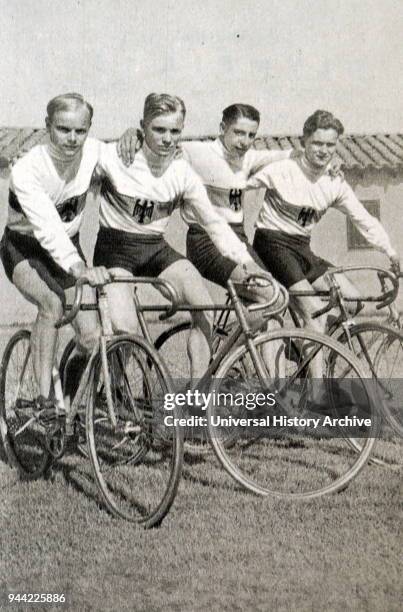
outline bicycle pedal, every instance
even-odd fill
[[[54,459],[59,459],[64,453],[66,445],[66,439],[62,428],[58,427],[58,428],[51,432],[47,432],[46,439],[46,447]]]

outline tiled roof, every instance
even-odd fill
[[[338,145],[338,154],[343,164],[344,169],[349,170],[374,168],[403,169],[403,134],[376,134],[374,135],[346,135],[341,138]],[[46,130],[40,129],[0,128],[0,167],[7,167],[10,161],[17,153],[28,151],[31,147],[40,142],[46,137]],[[256,148],[280,149],[295,148],[301,148],[301,138],[297,136],[259,136],[256,141]],[[206,140],[215,138],[215,136],[186,137],[186,140]]]
[[[0,169],[8,166],[11,159],[19,153],[25,152],[43,140],[46,136],[46,129],[16,128],[0,128]]]

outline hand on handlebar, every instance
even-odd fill
[[[84,262],[81,262],[72,266],[71,271],[72,275],[77,279],[75,280],[87,281],[90,285],[94,287],[103,285],[111,281],[111,277],[109,271],[103,266],[95,267],[91,268],[86,266]]]
[[[90,285],[94,287],[103,285],[111,281],[110,272],[103,266],[98,267],[90,268],[86,268],[80,276],[80,277],[88,281]]]
[[[269,272],[263,270],[255,261],[252,260],[246,264],[244,264],[242,268],[244,273],[244,282],[247,282],[259,287],[266,287],[274,285],[276,282],[273,278]]]

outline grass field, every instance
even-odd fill
[[[35,604],[37,610],[109,611],[113,610],[194,612],[207,610],[308,611],[400,611],[402,598],[402,468],[368,465],[344,492],[307,502],[288,502],[272,498],[260,499],[239,488],[220,467],[214,456],[187,455],[178,494],[173,507],[160,528],[148,531],[112,517],[105,511],[94,482],[89,461],[76,455],[67,456],[55,466],[51,479],[28,483],[19,481],[17,473],[0,460],[1,571],[0,610],[29,610],[34,604],[8,605],[7,593],[65,593],[66,604]]]
[[[70,455],[55,469],[52,480],[22,483],[9,467],[0,463],[2,489],[0,507],[2,526],[0,610],[29,608],[7,606],[7,592],[65,592],[67,602],[63,607],[69,610],[201,611],[209,610],[401,610],[402,582],[402,542],[401,469],[368,466],[345,492],[303,503],[257,498],[239,489],[220,468],[213,457],[188,457],[178,495],[173,508],[160,528],[148,531],[111,517],[100,506],[88,461]]]

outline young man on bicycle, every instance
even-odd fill
[[[253,246],[268,270],[288,289],[298,291],[309,291],[313,289],[328,289],[323,276],[331,264],[314,253],[310,245],[311,231],[330,207],[346,214],[372,246],[383,251],[389,258],[394,272],[400,269],[399,258],[380,222],[368,213],[342,176],[330,176],[328,170],[336,151],[337,142],[344,129],[342,123],[329,112],[318,110],[305,121],[303,129],[303,155],[298,158],[279,161],[266,167],[249,180],[248,186],[252,188],[266,187],[264,202],[258,216]],[[324,307],[319,297],[305,297],[292,299],[306,326],[322,332],[325,328],[325,320],[312,319],[312,314]],[[344,294],[354,298],[358,291],[345,275],[338,275],[338,281]]]
[[[88,137],[93,111],[91,106],[81,95],[73,93],[57,96],[50,101],[47,107],[46,124],[50,142],[35,147],[15,163],[11,171],[8,218],[0,249],[1,259],[7,276],[25,298],[38,307],[38,314],[32,329],[31,346],[35,373],[39,388],[37,403],[38,412],[44,418],[52,418],[55,413],[54,401],[51,396],[52,374],[57,348],[57,331],[54,323],[61,317],[67,296],[72,297],[76,280],[85,279],[93,286],[106,282],[110,275],[104,267],[92,268],[87,266],[79,242],[79,232],[82,221],[86,198],[94,169],[98,161],[99,142]],[[95,313],[80,312],[74,324],[79,352],[84,354],[90,351],[98,336],[98,327]]]
[[[144,134],[144,140],[141,150],[136,153],[132,166],[125,166],[119,158],[114,144],[104,146],[99,165],[102,178],[100,213],[100,228],[94,254],[94,265],[106,266],[113,274],[130,277],[134,275],[158,276],[172,283],[177,292],[181,302],[190,304],[211,303],[208,293],[196,268],[185,258],[166,243],[164,236],[170,217],[176,207],[180,207],[183,215],[192,215],[205,230],[219,253],[241,269],[241,279],[247,278],[246,265],[250,273],[258,271],[248,250],[210,203],[206,191],[197,175],[186,160],[175,158],[176,147],[184,126],[185,106],[180,98],[166,94],[150,94],[145,101],[143,118],[141,124]],[[188,350],[192,368],[192,378],[200,378],[207,368],[210,356],[211,316],[208,312],[194,311],[192,315],[193,326],[189,336]],[[132,297],[132,286],[128,284],[111,284],[107,288],[113,324],[116,331],[133,333],[137,331],[138,324]]]

